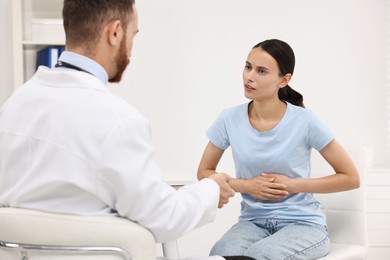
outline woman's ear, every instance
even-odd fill
[[[107,32],[107,35],[108,43],[113,46],[120,45],[123,35],[123,28],[121,23],[120,20],[115,20],[108,23],[106,28]]]
[[[288,84],[291,79],[292,75],[291,73],[288,73],[284,75],[280,83],[279,82],[279,87],[282,88],[288,85]]]

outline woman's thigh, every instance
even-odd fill
[[[306,222],[298,222],[286,225],[270,236],[257,242],[252,244],[244,253],[245,256],[249,256],[261,260],[269,259],[273,260],[292,259],[296,260],[301,259],[305,260],[316,259],[326,255],[329,250],[330,243],[326,228],[327,227]]]
[[[211,250],[210,255],[230,256],[237,255],[243,255],[246,250],[254,243],[268,236],[269,235],[267,231],[258,227],[258,226],[251,222],[238,222],[229,230],[223,235],[221,239],[217,241]]]

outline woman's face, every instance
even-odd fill
[[[260,48],[255,48],[251,50],[248,56],[243,73],[244,91],[245,97],[249,99],[261,101],[271,99],[278,98],[278,92],[279,88],[283,87],[288,84],[288,79],[286,82],[286,76],[290,74],[288,74],[284,77],[279,75],[279,68],[277,63],[275,59],[265,51]],[[291,75],[287,78],[291,77]]]

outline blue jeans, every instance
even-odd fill
[[[223,236],[212,248],[210,255],[228,256],[239,255],[249,256],[258,260],[282,260],[292,259],[296,260],[300,259],[305,260],[316,259],[325,256],[329,251],[330,243],[326,227],[324,226],[302,221],[293,221],[273,219],[265,219],[263,220],[257,220],[253,222],[240,222],[236,224],[228,231]]]

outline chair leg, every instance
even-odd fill
[[[171,260],[176,260],[180,258],[179,255],[177,243],[177,241],[175,240],[171,241],[162,243],[163,254],[165,258],[166,257]]]

